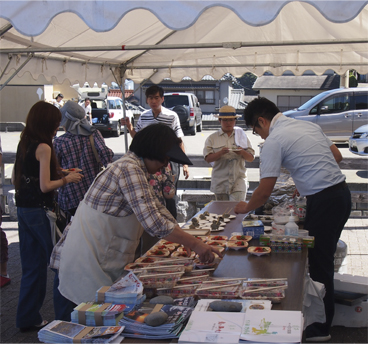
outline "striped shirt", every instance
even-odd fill
[[[99,171],[99,165],[94,155],[90,141],[89,136],[74,135],[68,132],[55,138],[53,143],[56,155],[61,168],[65,169],[74,168],[78,168],[82,170],[81,174],[84,176],[79,183],[69,183],[59,189],[58,196],[58,203],[63,210],[73,209],[77,207],[95,178]],[[114,154],[111,149],[106,146],[104,139],[99,131],[97,129],[93,134],[96,150],[101,160],[101,163],[105,166],[112,162]]]
[[[170,110],[162,106],[161,107],[161,111],[157,117],[155,118],[151,109],[144,111],[140,116],[137,122],[135,130],[137,132],[146,127],[150,125],[155,124],[161,123],[166,125],[173,129],[178,138],[184,137],[183,131],[182,131],[179,118],[176,112]]]

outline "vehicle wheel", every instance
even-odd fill
[[[202,119],[200,123],[197,127],[197,132],[202,132]]]
[[[190,131],[190,134],[193,136],[197,135],[196,134],[197,128],[196,124],[195,126],[194,124]]]
[[[113,132],[114,137],[119,137],[121,133],[121,126],[120,121],[117,123],[117,127],[116,131]]]

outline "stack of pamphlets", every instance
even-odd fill
[[[109,343],[113,341],[119,336],[125,327],[119,326],[114,326],[90,327],[79,324],[57,320],[54,320],[38,332],[38,338],[40,342],[49,343],[71,343],[75,342],[86,343]]]
[[[119,325],[125,326],[123,334],[126,337],[145,339],[151,339],[158,340],[174,338],[178,338],[178,335],[193,311],[193,307],[186,307],[173,305],[149,304],[145,304],[126,314],[124,316],[122,320],[120,320]],[[153,312],[165,312],[169,316],[164,324],[155,327],[144,324],[144,319]]]
[[[124,312],[128,312],[132,309],[127,309],[127,306],[123,304],[119,305],[120,304],[102,303],[100,304],[91,302],[82,303],[77,306],[71,314],[71,321],[74,323],[78,323],[83,325],[92,326],[118,326],[118,322],[123,316]]]
[[[140,304],[145,300],[145,296],[143,293],[143,285],[134,273],[131,272],[124,277],[116,282],[111,286],[105,286],[100,288],[96,293],[96,302],[101,303],[109,303],[131,305]]]

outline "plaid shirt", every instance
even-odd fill
[[[132,152],[129,151],[121,158],[113,163],[95,180],[94,184],[85,196],[84,202],[92,208],[102,213],[108,214],[112,216],[122,217],[122,230],[129,230],[124,225],[124,217],[134,213],[144,229],[151,235],[161,238],[166,236],[171,233],[177,223],[169,212],[158,200],[149,184],[147,179],[149,175],[142,159],[138,157]],[[55,246],[50,259],[50,267],[58,269],[61,251],[71,224],[69,224],[64,231],[63,236]]]
[[[99,166],[93,152],[90,141],[89,136],[74,135],[68,132],[65,133],[65,134],[54,139],[54,146],[56,155],[60,165],[63,169],[74,168],[80,168],[84,177],[79,183],[69,183],[63,187],[59,188],[58,197],[58,202],[61,208],[65,210],[72,209],[77,207],[95,178],[99,171]],[[93,134],[96,150],[100,158],[103,165],[106,166],[111,163],[114,154],[111,149],[107,147],[103,138],[100,132],[97,129]]]

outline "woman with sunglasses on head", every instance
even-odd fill
[[[16,325],[22,332],[37,330],[46,325],[47,321],[43,320],[40,311],[46,294],[47,274],[47,269],[53,247],[51,236],[50,222],[46,214],[45,208],[53,208],[53,202],[54,198],[53,191],[64,186],[68,183],[78,183],[83,176],[77,172],[61,175],[54,151],[52,141],[58,129],[61,118],[61,113],[54,105],[41,101],[33,105],[28,114],[26,121],[26,126],[22,132],[16,155],[16,161],[14,166],[12,179],[16,192],[15,197],[17,209],[20,253],[22,268],[22,275],[19,299],[16,320]]]

